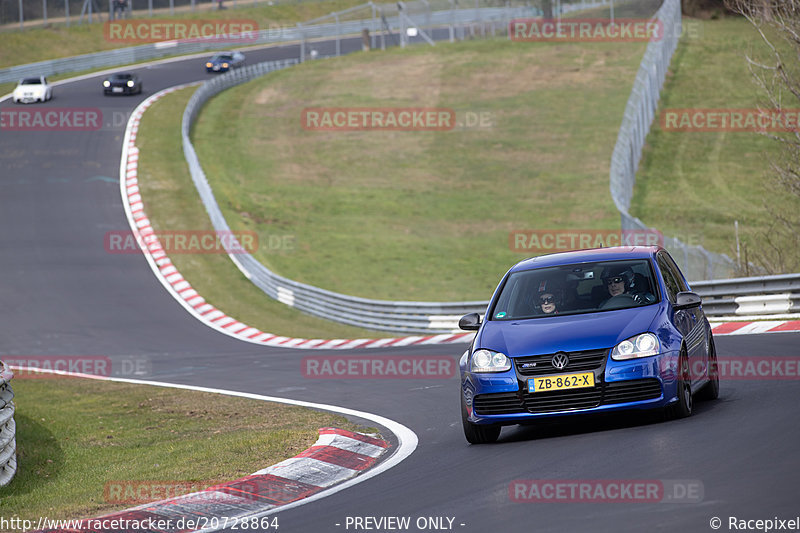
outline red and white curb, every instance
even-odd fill
[[[304,349],[352,349],[385,348],[419,345],[470,343],[474,337],[474,333],[460,333],[375,339],[309,339],[285,337],[262,331],[237,320],[207,302],[180,273],[167,255],[147,217],[138,184],[138,169],[139,151],[135,143],[142,115],[155,101],[168,94],[194,84],[171,87],[153,95],[141,103],[133,112],[126,128],[120,168],[120,184],[124,208],[132,231],[155,275],[166,289],[188,312],[207,325],[222,333],[244,341],[262,345]],[[764,321],[712,323],[712,330],[716,335],[747,334],[787,331],[800,331],[800,321],[794,320],[776,321]]]
[[[172,383],[109,377],[27,367],[22,370],[132,384],[196,391],[285,404],[333,412],[346,416],[364,419],[386,428],[397,440],[396,446],[371,436],[333,428],[321,428],[319,438],[314,445],[296,456],[256,472],[243,478],[211,487],[203,491],[142,505],[95,519],[85,519],[83,523],[99,524],[96,520],[104,519],[109,528],[92,528],[93,531],[120,531],[119,527],[113,527],[114,521],[170,520],[173,526],[181,519],[190,520],[198,527],[184,528],[180,531],[214,531],[222,529],[254,529],[251,521],[244,527],[241,520],[263,517],[318,500],[370,479],[395,466],[411,455],[418,445],[418,437],[408,427],[380,415],[337,406],[228,390]],[[58,531],[77,533],[76,529],[48,529],[48,533]],[[378,463],[379,456],[391,450],[391,454]],[[162,533],[175,533],[174,527]]]
[[[800,320],[759,320],[757,321],[734,321],[717,323],[711,322],[712,333],[715,335],[737,335],[784,332],[796,332],[800,331]]]
[[[119,523],[148,523],[146,530],[167,533],[175,531],[212,531],[220,529],[261,529],[253,525],[266,524],[258,519],[291,503],[300,501],[354,477],[373,466],[377,460],[391,446],[385,441],[371,436],[335,428],[323,428],[319,430],[320,437],[314,445],[298,455],[245,477],[196,492],[145,504],[84,521],[88,524],[99,524],[89,529],[96,532],[119,531]],[[48,532],[71,532],[80,529],[49,529]]]
[[[468,343],[472,341],[475,333],[461,333],[374,339],[308,339],[280,336],[251,327],[231,317],[207,302],[184,278],[167,255],[146,214],[138,183],[139,148],[135,144],[142,115],[154,102],[166,95],[197,83],[177,86],[159,92],[146,99],[134,110],[128,122],[124,138],[120,169],[120,186],[124,208],[132,231],[155,275],[173,297],[196,318],[220,332],[244,341],[264,345],[303,349],[341,349],[384,348],[417,345]]]

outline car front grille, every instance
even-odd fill
[[[473,403],[475,411],[478,415],[499,415],[521,413],[541,413],[593,408],[599,406],[655,399],[661,397],[661,384],[656,378],[642,379],[608,383],[603,383],[591,388],[532,393],[526,391],[484,394],[475,397]]]
[[[552,360],[555,354],[548,354],[513,358],[518,373],[524,377],[570,372],[587,371],[599,368],[604,362],[608,349],[601,349],[599,350],[592,350],[572,352],[565,352],[569,359],[569,363],[564,369],[557,369],[552,364]]]

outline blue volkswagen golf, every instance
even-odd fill
[[[461,329],[478,331],[472,344],[460,359],[462,421],[466,439],[473,444],[495,442],[503,425],[523,424],[549,417],[627,409],[664,409],[675,419],[691,415],[694,396],[714,399],[720,393],[712,331],[702,309],[700,296],[690,290],[688,283],[667,251],[659,247],[616,247],[551,254],[525,260],[512,267],[501,280],[490,302],[483,323],[477,313],[466,315],[458,322]]]

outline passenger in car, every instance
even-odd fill
[[[539,284],[538,297],[538,306],[542,313],[547,314],[558,314],[558,308],[563,302],[563,298],[560,296],[564,293],[560,288],[556,288],[554,283],[548,280],[544,280]]]

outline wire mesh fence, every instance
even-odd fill
[[[174,16],[183,14],[206,13],[212,15],[214,11],[255,7],[267,8],[284,4],[298,4],[316,2],[321,0],[0,0],[0,30],[14,30],[47,25],[62,24],[67,26],[96,23],[117,19],[131,19]],[[395,2],[377,5],[384,16],[397,16],[401,9],[409,15],[429,14],[436,11],[501,7],[527,7],[527,16],[542,16],[544,12],[539,5],[539,0],[414,0],[410,2]],[[552,0],[554,16],[582,9],[613,4],[612,0]],[[375,6],[370,2],[355,9],[342,10],[338,15],[342,21],[364,19],[364,13],[371,11]],[[319,18],[319,21],[332,19],[332,15]]]
[[[621,230],[644,230],[649,229],[645,223],[629,214],[638,169],[644,144],[657,110],[661,91],[673,54],[676,49],[682,32],[681,7],[679,0],[665,0],[655,17],[663,23],[663,38],[649,42],[628,101],[612,158],[610,173],[610,191],[616,206],[621,214]],[[698,280],[729,278],[735,276],[736,264],[728,255],[713,253],[698,245],[688,245],[675,238],[664,238],[664,245],[675,258],[688,278]]]

